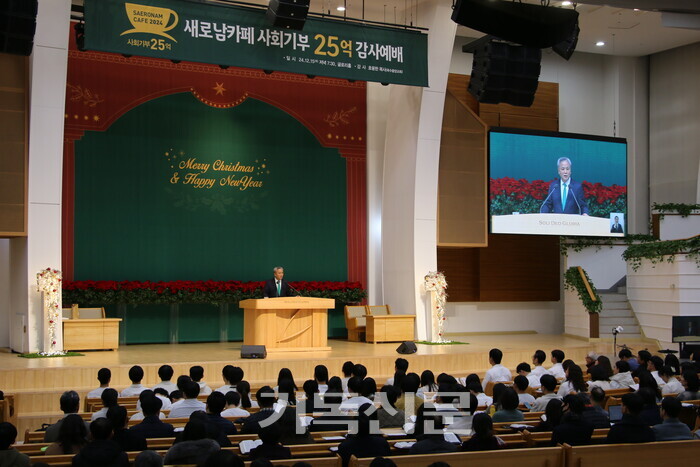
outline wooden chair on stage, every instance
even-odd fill
[[[360,342],[364,341],[366,330],[366,320],[365,315],[367,314],[367,310],[365,306],[345,306],[344,308],[345,322],[348,333],[348,341]]]

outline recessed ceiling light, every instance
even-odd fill
[[[337,7],[337,11],[341,11],[341,12],[346,10],[345,6],[341,5]]]
[[[597,46],[601,47],[605,45],[605,42],[603,41],[597,41],[596,43],[596,47]]]
[[[571,6],[573,2],[566,0],[562,2],[562,6]]]

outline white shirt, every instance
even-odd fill
[[[531,373],[526,376],[528,380],[528,385],[534,389],[541,387],[540,378],[539,376],[534,375]]]
[[[246,410],[241,408],[235,407],[231,407],[221,412],[221,417],[247,417],[251,414]]]
[[[200,387],[200,395],[209,395],[212,393],[212,389],[204,382],[198,382],[198,383]]]
[[[595,386],[599,387],[605,391],[612,389],[612,386],[610,381],[603,381],[597,380],[595,381],[590,381],[586,384],[588,384],[589,391],[593,389]]]
[[[215,391],[224,394],[224,395],[230,391],[236,391],[237,393],[236,385],[225,385],[221,387],[216,389]]]
[[[611,388],[614,389],[631,388],[635,383],[630,371],[626,372],[621,372],[612,376],[611,379]]]
[[[97,388],[89,392],[86,396],[86,398],[90,399],[95,398],[100,398],[104,390],[108,388],[104,387],[106,388],[100,387]]]
[[[359,409],[363,404],[369,404],[373,405],[373,401],[363,396],[355,396],[341,403],[340,408],[339,406],[340,411],[355,411]]]
[[[121,392],[120,397],[127,397],[136,396],[140,395],[140,393],[147,389],[149,389],[141,384],[132,384],[132,385],[126,388]]]
[[[487,382],[503,382],[512,381],[511,371],[505,367],[501,364],[494,365],[487,371],[482,383],[483,388],[486,388]]]
[[[666,384],[662,387],[662,395],[671,394],[679,394],[685,391],[685,389],[681,383],[674,377],[671,377]]]
[[[526,393],[522,393],[522,394],[518,393],[519,401],[520,404],[523,404],[529,407],[534,403],[536,399],[530,394]]]
[[[350,378],[351,377],[344,377],[341,379],[341,383],[343,390],[343,392],[346,393],[348,392],[348,382]],[[393,379],[392,377],[392,381],[393,383]]]
[[[193,412],[200,410],[204,411],[206,408],[206,404],[196,399],[184,399],[172,404],[170,412],[168,418],[186,418],[190,416]]]
[[[566,377],[565,372],[561,363],[555,363],[549,370],[550,374],[552,374],[555,378],[559,379],[563,379]]]
[[[319,394],[325,394],[325,393],[328,389],[328,385],[326,384],[318,384]]]
[[[658,374],[658,371],[652,371],[651,374],[653,376],[657,383],[660,388],[661,388],[666,384],[663,380]]]
[[[132,421],[139,421],[144,419],[145,417],[143,413],[144,412],[138,412],[131,416],[129,420]],[[159,412],[159,419],[164,419],[166,418],[164,413],[163,412]]]
[[[539,383],[539,378],[544,375],[546,374],[550,374],[551,376],[551,372],[540,365],[538,365],[533,368],[530,374],[530,376],[536,377]]]
[[[99,418],[106,418],[106,413],[107,415],[108,408],[104,407],[98,411],[93,413],[91,417],[91,421],[93,421]]]
[[[480,393],[476,395],[478,406],[483,406],[488,407],[492,405],[493,403],[493,398],[489,396],[484,393]]]
[[[561,399],[556,393],[550,393],[537,398],[532,406],[531,411],[536,412],[544,412],[549,401],[553,399]]]
[[[172,404],[169,398],[166,397],[160,394],[155,394],[156,397],[161,400],[162,404],[160,411],[161,410],[165,411],[170,409]],[[137,401],[136,409],[137,411],[141,411],[141,400]]]
[[[557,395],[561,398],[562,398],[567,395],[574,390],[570,381],[565,381],[563,382],[562,382],[557,393]]]
[[[169,394],[176,390],[178,390],[178,388],[176,384],[171,382],[172,381],[161,381],[161,382],[151,388],[153,390],[157,388],[161,388],[165,389],[168,393]]]

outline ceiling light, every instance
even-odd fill
[[[605,42],[603,41],[597,41],[595,45],[601,47],[605,45]]]
[[[341,5],[336,8],[338,12],[339,11],[342,12],[346,10],[345,6]]]
[[[572,2],[567,0],[565,1],[563,1],[561,5],[564,6],[571,6],[572,4]]]

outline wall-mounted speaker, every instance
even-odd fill
[[[302,30],[304,26],[308,13],[310,0],[270,0],[266,14],[266,17],[269,23],[276,27],[297,30]]]
[[[0,52],[19,55],[29,56],[33,48],[33,42],[36,26],[36,19],[38,7],[38,0],[2,0],[0,3]]]

